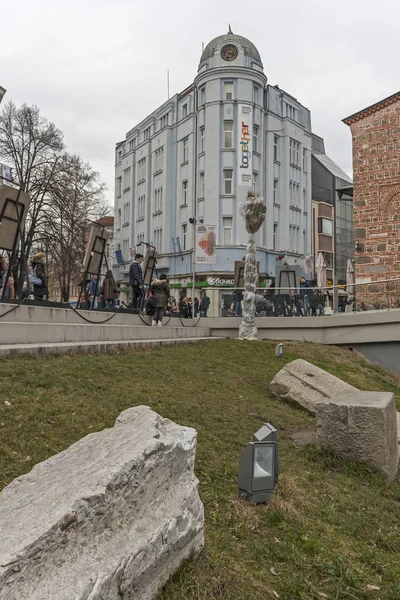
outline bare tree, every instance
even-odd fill
[[[61,300],[68,302],[72,284],[76,286],[81,277],[87,230],[91,221],[96,220],[107,214],[108,210],[104,200],[105,185],[100,182],[99,174],[95,171],[77,155],[64,154],[58,163],[55,178],[49,191],[49,201],[39,227],[40,243],[47,256],[49,272],[53,272],[60,290]]]
[[[49,193],[54,181],[58,153],[64,149],[62,132],[55,127],[55,125],[40,115],[39,107],[23,105],[18,109],[11,101],[4,108],[0,117],[0,160],[12,167],[15,182],[24,191],[28,192],[31,198],[31,202],[25,226],[25,243],[24,260],[27,261],[33,245],[39,228],[43,223]],[[22,284],[20,280],[18,288]]]

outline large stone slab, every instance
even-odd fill
[[[330,400],[318,403],[316,407],[317,433],[317,447],[331,449],[348,459],[369,463],[379,469],[388,477],[392,479],[397,475],[399,455],[397,433],[397,419],[394,393],[366,392],[357,391],[352,393],[347,393]]]
[[[89,435],[59,454],[35,466],[31,472],[13,481],[0,495],[0,600],[150,600],[157,597],[159,590],[185,559],[202,548],[204,541],[204,523],[203,506],[198,494],[198,482],[193,472],[197,432],[162,418],[146,406],[128,409],[119,416],[113,428]]]
[[[340,394],[347,393],[353,393],[359,390],[354,387],[314,365],[302,359],[297,359],[287,364],[275,375],[270,384],[270,390],[276,396],[284,400],[301,406],[312,414],[315,414],[316,405],[319,402],[333,398]]]

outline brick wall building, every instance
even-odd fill
[[[356,282],[366,283],[389,279],[400,278],[400,92],[391,96],[343,120],[351,129],[353,145],[354,211],[354,221],[356,245]],[[369,308],[398,305],[400,301],[400,282],[386,284],[377,283],[358,287],[358,303],[364,302]]]

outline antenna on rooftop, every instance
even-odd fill
[[[170,95],[170,91],[169,74],[169,70],[167,70],[167,99],[169,99]]]

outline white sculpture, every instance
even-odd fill
[[[256,304],[257,296],[256,291],[258,280],[256,257],[256,249],[255,234],[260,228],[265,221],[266,213],[266,206],[262,198],[256,196],[250,191],[245,201],[240,208],[240,214],[245,220],[245,226],[249,236],[245,261],[244,280],[243,316],[239,331],[239,339],[257,340],[257,328],[255,322]]]

